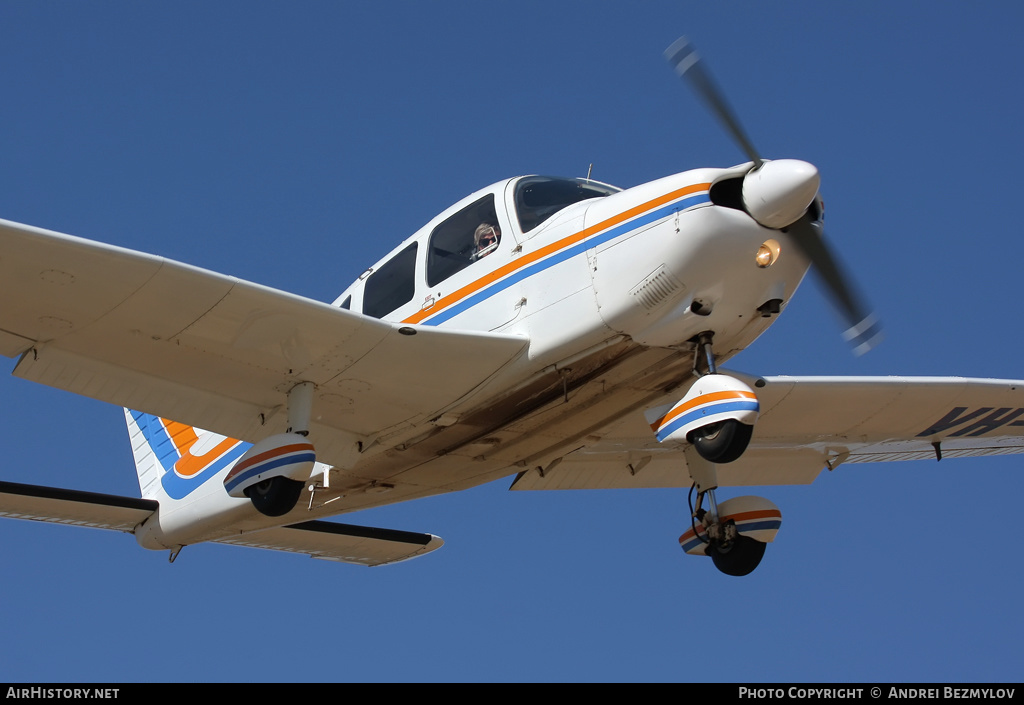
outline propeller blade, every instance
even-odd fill
[[[853,347],[854,354],[863,355],[881,342],[883,336],[880,322],[854,288],[852,279],[844,272],[828,247],[820,223],[813,221],[810,215],[806,214],[784,230],[790,234],[798,246],[811,262],[826,290],[848,327],[843,336]]]
[[[793,204],[806,202],[805,193],[817,192],[817,173],[811,165],[791,160],[780,160],[780,172],[768,179],[768,174],[760,174],[760,168],[764,163],[719,89],[703,67],[699,54],[685,36],[675,41],[664,53],[666,59],[680,77],[687,79],[726,130],[754,164],[754,168],[744,179],[744,205],[751,217],[766,227],[777,228],[789,233],[815,269],[832,301],[848,327],[843,336],[852,346],[855,354],[860,355],[875,347],[882,339],[881,324],[853,287],[852,280],[842,269],[825,242],[821,225],[806,211],[794,222],[784,225],[801,207]]]
[[[747,156],[753,163],[756,170],[763,162],[732,110],[727,103],[723,93],[717,87],[702,65],[699,54],[685,36],[674,41],[664,53],[666,59],[680,77],[689,79],[690,83]]]

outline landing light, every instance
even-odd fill
[[[760,246],[755,259],[756,263],[759,268],[766,268],[772,265],[778,259],[780,251],[780,245],[775,239],[769,239]]]

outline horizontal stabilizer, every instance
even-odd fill
[[[443,541],[439,537],[429,534],[366,527],[323,521],[312,521],[249,533],[216,541],[220,543],[307,554],[314,558],[370,566],[377,566],[400,562],[426,554],[443,546]]]
[[[423,555],[441,547],[444,543],[439,537],[428,534],[358,526],[324,521],[312,521],[238,535],[215,542],[305,554],[314,558],[370,566],[384,565],[399,562]],[[159,507],[158,501],[0,481],[0,517],[14,518],[114,530],[130,533]]]
[[[159,507],[157,501],[79,491],[13,483],[0,481],[0,516],[121,531],[130,533]]]

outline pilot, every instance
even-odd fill
[[[481,223],[476,229],[474,235],[474,244],[475,246],[473,258],[475,260],[483,258],[495,250],[500,238],[500,229],[495,225],[488,223]]]

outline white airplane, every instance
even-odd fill
[[[754,571],[781,524],[781,512],[770,500],[748,495],[717,502],[718,487],[806,483],[842,463],[1024,453],[1024,381],[952,378],[765,377],[724,371],[719,365],[754,342],[784,310],[812,265],[841,313],[856,353],[867,351],[880,339],[880,327],[824,243],[818,171],[805,161],[761,159],[684,39],[665,52],[670,62],[700,93],[750,159],[737,167],[694,169],[624,190],[586,179],[523,176],[493,184],[452,205],[366,271],[330,305],[154,256],[0,220],[0,353],[19,358],[14,375],[125,407],[142,499],[0,482],[0,515],[125,531],[147,549],[169,550],[172,561],[184,546],[208,541],[296,552],[330,560],[377,566],[423,555],[443,545],[437,536],[321,521],[325,517],[471,487],[513,475],[512,490],[691,487],[691,503],[679,544],[732,576]]]

